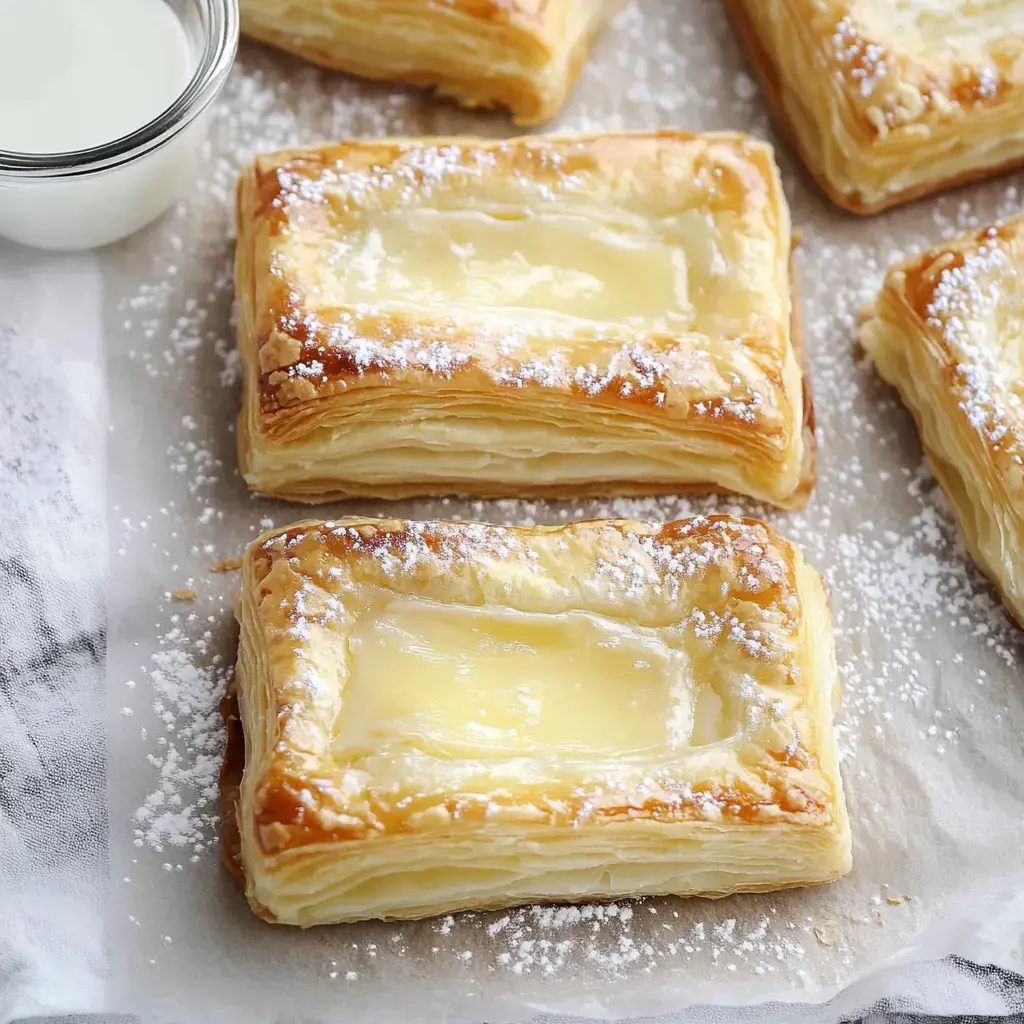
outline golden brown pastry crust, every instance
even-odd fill
[[[241,0],[242,31],[249,36],[291,52],[319,65],[377,80],[392,80],[428,87],[469,107],[507,106],[517,124],[533,125],[552,118],[564,103],[597,35],[627,0],[299,0]]]
[[[950,0],[941,11],[899,0],[887,5],[858,0],[725,0],[730,16],[757,70],[780,123],[812,175],[834,203],[856,214],[870,214],[938,191],[1024,165],[1024,4],[1015,0],[988,11],[966,12],[966,3]]]
[[[718,489],[738,491],[788,508],[804,504],[814,481],[814,432],[791,290],[789,213],[769,146],[736,134],[656,134],[534,137],[500,142],[461,139],[356,141],[259,157],[241,176],[238,197],[238,338],[245,379],[239,439],[243,476],[258,492],[304,501],[464,492],[482,496],[643,494]],[[461,293],[437,297],[430,270],[419,265],[399,280],[403,259],[441,238],[452,248],[430,252],[431,267],[446,261]],[[492,294],[522,282],[526,297],[502,309]]]
[[[1011,614],[1024,626],[1024,216],[947,242],[892,269],[861,329],[861,340],[883,378],[896,387],[916,420],[923,446],[956,516],[968,551],[997,587]]]
[[[505,528],[477,524],[350,519],[334,523],[307,522],[261,536],[246,549],[238,611],[242,628],[236,676],[240,718],[225,704],[232,735],[222,783],[230,834],[224,856],[244,878],[252,907],[267,920],[303,925],[369,918],[413,918],[474,907],[496,907],[537,900],[585,900],[646,892],[717,896],[824,882],[850,870],[850,838],[832,719],[839,688],[824,586],[795,547],[758,521],[716,515],[666,524],[596,520],[559,527]],[[517,643],[536,644],[538,619],[565,629],[582,618],[615,630],[618,641],[594,664],[625,658],[595,692],[579,696],[578,646],[554,640],[555,672],[522,699],[528,710],[510,719],[521,733],[504,730],[502,699],[480,712],[504,660],[491,661],[476,689],[459,653],[489,645],[489,621],[509,620]],[[410,608],[442,631],[463,622],[452,643],[466,695],[445,706],[448,668],[430,676],[435,636],[428,631],[398,643],[403,654],[418,650],[424,674],[389,670],[380,646]],[[635,642],[670,658],[652,683],[647,660],[633,663]],[[531,702],[560,716],[539,726]]]

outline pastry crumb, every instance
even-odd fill
[[[220,560],[209,567],[211,571],[219,573],[224,573],[236,571],[241,568],[241,558],[237,557],[233,557]]]
[[[820,944],[824,946],[831,946],[835,944],[837,939],[837,933],[834,925],[830,924],[822,924],[820,925],[814,925],[813,931]]]
[[[900,906],[905,902],[903,896],[887,896],[884,901],[889,905],[896,906]]]
[[[181,588],[171,592],[171,598],[176,601],[183,602],[189,602],[194,601],[197,597],[197,590],[190,588]]]

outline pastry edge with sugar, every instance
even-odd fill
[[[1005,269],[1011,282],[1024,271],[1024,216],[997,227],[985,227],[938,246],[891,268],[875,302],[863,312],[859,339],[885,381],[896,388],[915,421],[924,450],[952,508],[968,553],[994,584],[1010,614],[1024,627],[1024,411],[1018,399],[1016,414],[993,395],[970,396],[964,382],[990,372],[978,360],[998,358],[999,338],[985,338],[985,351],[967,359],[943,333],[943,322],[929,314],[937,292],[952,272],[962,271],[964,259],[985,259],[988,252],[1005,253],[1012,247]],[[943,299],[944,304],[962,301],[954,292]]]
[[[813,114],[806,125],[800,126],[790,109],[790,102],[799,103],[796,93],[806,94],[787,85],[784,72],[749,11],[751,3],[777,4],[775,0],[725,0],[726,10],[762,86],[782,132],[815,182],[835,205],[855,215],[868,216],[959,186],[1010,172],[1024,166],[1024,135],[1004,154],[988,160],[976,161],[961,157],[959,169],[902,186],[888,187],[861,180],[853,159],[839,158],[843,181],[837,168],[825,169],[820,148],[815,149],[811,141],[816,134],[838,135],[831,126],[813,122]],[[853,134],[863,134],[866,141],[854,144],[854,159],[869,161],[879,139],[887,138],[862,112],[845,110],[843,74],[826,61],[820,61],[820,79],[809,84],[817,96],[834,97],[833,111],[844,110]],[[907,145],[918,150],[928,147],[931,130],[925,121],[910,121],[895,130],[907,133]],[[1024,125],[1024,82],[1017,81],[1009,87],[1013,107],[1007,117]],[[972,124],[971,109],[961,115],[955,133]],[[988,130],[986,138],[999,137],[997,126]],[[978,116],[986,116],[991,109],[986,103]],[[921,87],[908,82],[911,93]],[[951,103],[947,96],[942,102],[947,109]],[[828,69],[834,70],[834,79],[830,79]]]

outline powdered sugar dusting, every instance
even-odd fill
[[[959,15],[931,11],[928,4],[903,5],[902,16],[917,21],[917,25],[900,24],[881,11],[872,12],[868,4],[860,13],[846,14],[836,23],[832,36],[832,67],[860,98],[870,101],[864,112],[882,137],[892,127],[912,124],[925,116],[948,115],[967,106],[997,98],[1005,82],[998,50],[976,33],[960,32],[954,24]],[[950,26],[945,48],[935,24],[944,18]],[[868,29],[867,24],[887,24],[884,42],[871,36],[882,33]],[[1016,41],[1014,26],[996,29],[1008,41]],[[950,73],[943,75],[943,61],[950,61]]]
[[[835,57],[840,66],[855,84],[858,91],[862,97],[870,97],[878,86],[885,78],[887,72],[886,49],[877,43],[865,40],[851,17],[845,16],[837,23],[832,39]]]
[[[1002,323],[995,315],[1002,294],[1007,290],[1007,278],[1015,278],[1020,272],[1000,244],[997,230],[987,232],[987,241],[965,255],[962,264],[942,269],[927,311],[927,323],[940,331],[954,358],[961,395],[960,404],[972,426],[990,442],[1020,465],[1024,454],[1024,401],[1010,378],[1009,357],[1001,355],[1002,344],[991,338],[992,323]]]
[[[162,649],[153,655],[146,674],[153,693],[153,711],[163,726],[162,733],[155,738],[155,750],[148,759],[159,771],[159,785],[146,798],[135,814],[135,845],[178,856],[186,852],[194,863],[213,845],[221,816],[216,782],[223,757],[223,725],[216,706],[225,689],[226,674],[220,654],[214,654],[207,665],[200,660],[213,637],[209,630],[194,644],[175,622],[179,617],[171,615],[172,627],[161,639]],[[185,619],[196,621],[193,613]]]
[[[387,206],[418,205],[430,200],[438,190],[451,188],[456,180],[484,178],[494,173],[501,158],[515,152],[513,145],[486,148],[472,144],[420,145],[406,143],[385,165],[373,164],[366,168],[349,169],[342,163],[327,166],[313,175],[287,167],[278,168],[276,174],[279,191],[272,201],[273,206],[285,209],[301,208],[305,203],[322,204],[329,198],[333,204],[349,210],[365,212]],[[571,191],[582,182],[577,176],[565,170],[566,159],[563,153],[549,147],[537,146],[526,150],[537,166],[539,177],[517,176],[519,186],[529,188],[534,198],[542,202],[553,199],[557,192]],[[548,177],[556,183],[554,188],[545,181]]]

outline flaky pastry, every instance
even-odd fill
[[[945,0],[936,4],[917,0],[725,0],[784,127],[810,171],[835,203],[856,213],[872,213],[901,202],[1024,163],[1024,0]]]
[[[226,819],[235,830],[224,847],[257,913],[271,921],[305,926],[372,918],[405,918],[536,901],[577,901],[649,893],[714,896],[822,883],[850,870],[851,845],[832,721],[839,688],[825,587],[794,546],[759,521],[717,515],[660,525],[622,520],[593,520],[560,527],[504,528],[479,524],[358,519],[304,523],[262,535],[246,549],[239,605],[241,636],[236,675],[237,710],[227,701],[231,737],[223,778]]]
[[[420,494],[469,493],[487,497],[675,492],[694,487],[733,490],[789,508],[805,502],[814,480],[814,434],[791,322],[790,218],[770,147],[734,134],[666,133],[530,137],[501,142],[467,139],[353,141],[259,157],[243,172],[238,191],[238,343],[245,377],[238,433],[242,471],[252,490],[308,503],[345,497],[402,498]]]
[[[509,107],[517,124],[537,124],[554,116],[565,101],[599,32],[627,0],[240,0],[242,30],[251,37],[283,48],[319,65],[378,80],[393,80],[428,87],[469,107]]]
[[[995,584],[1011,613],[1024,626],[1024,216],[998,226],[988,227],[939,246],[892,269],[861,330],[861,341],[884,379],[896,387],[917,422],[923,446],[954,511],[968,551]]]

